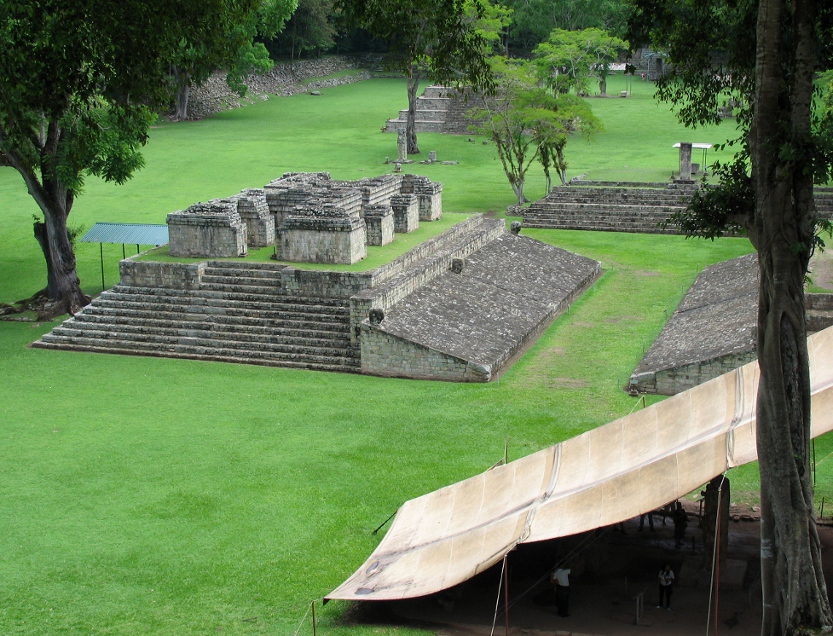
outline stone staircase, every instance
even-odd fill
[[[551,193],[526,208],[516,208],[522,216],[524,227],[533,228],[631,232],[636,233],[679,234],[680,230],[675,226],[659,227],[669,216],[685,208],[694,191],[700,187],[695,183],[653,183],[574,181],[571,185],[555,187]],[[815,198],[819,217],[833,218],[833,188],[816,188]]]
[[[633,184],[629,185],[574,185],[557,187],[548,195],[522,211],[524,228],[537,228],[632,232],[637,233],[680,233],[676,227],[662,228],[658,225],[675,212],[684,208],[695,187],[691,185],[675,184]]]
[[[329,371],[356,372],[360,370],[359,349],[350,342],[350,299],[299,296],[286,293],[281,287],[280,264],[212,261],[207,264],[196,289],[158,288],[118,285],[104,292],[83,310],[34,343],[34,347],[208,360]]]
[[[432,132],[450,134],[472,134],[467,127],[474,122],[467,117],[469,110],[475,106],[475,100],[466,98],[455,89],[441,86],[428,86],[421,96],[417,97],[415,126],[417,133],[426,132]],[[383,132],[396,132],[406,129],[408,109],[399,110],[398,117],[387,121]]]

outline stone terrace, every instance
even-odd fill
[[[516,207],[509,212],[523,217],[523,227],[535,228],[679,234],[680,230],[676,226],[660,227],[663,222],[674,213],[685,208],[690,197],[701,186],[695,182],[605,182],[574,180],[569,186],[557,186],[545,197],[531,204],[528,208]],[[815,194],[819,217],[833,218],[833,188],[817,188]]]
[[[659,224],[675,212],[683,209],[696,186],[688,184],[583,182],[577,181],[571,185],[555,187],[546,197],[535,202],[527,208],[521,208],[516,212],[523,216],[523,227],[536,228],[632,232],[645,233],[680,233],[676,227],[660,228]]]
[[[650,348],[629,380],[628,390],[632,392],[672,395],[707,381],[755,359],[756,321],[758,290],[757,254],[751,254],[707,267],[697,278],[657,339]]]
[[[35,347],[245,363],[296,368],[465,381],[488,381],[496,377],[548,322],[599,274],[600,264],[528,238],[507,234],[503,220],[475,215],[383,266],[366,272],[311,271],[279,264],[208,260],[196,263],[152,262],[131,257],[120,262],[121,282],[35,343]]]

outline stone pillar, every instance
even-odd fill
[[[691,167],[692,147],[692,143],[682,142],[680,145],[680,180],[691,180]]]
[[[391,197],[391,207],[393,211],[394,221],[394,229],[396,233],[409,233],[415,231],[419,226],[419,204],[416,196],[411,194],[400,194]]]
[[[403,130],[399,130],[397,134],[398,161],[402,162],[407,161],[407,145],[406,132]]]

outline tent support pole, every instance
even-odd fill
[[[314,599],[311,603],[312,607],[312,618],[313,636],[317,636],[316,618],[315,607],[315,602]]]
[[[509,636],[509,602],[508,579],[508,553],[504,555],[504,593],[505,615],[505,632],[506,636]]]
[[[100,242],[100,259],[101,273],[102,293],[105,289],[104,267],[103,265],[103,243]]]

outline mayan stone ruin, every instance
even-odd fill
[[[120,261],[120,282],[33,345],[44,348],[169,357],[460,382],[488,382],[498,378],[555,318],[602,274],[599,262],[506,230],[505,220],[481,215],[463,216],[447,230],[424,241],[384,265],[364,271],[320,271],[285,263],[355,263],[366,255],[368,245],[386,245],[398,233],[415,231],[421,223],[442,218],[442,185],[416,175],[390,174],[357,181],[337,181],[326,172],[288,173],[258,189],[247,189],[231,197],[196,204],[168,216],[171,254],[196,258],[184,262],[153,261],[150,254],[131,256]],[[282,263],[245,258],[249,247],[274,246]]]
[[[328,172],[288,173],[259,189],[251,188],[231,197],[194,204],[185,210],[167,214],[171,255],[181,257],[222,258],[247,256],[247,247],[275,246],[278,260],[295,262],[353,264],[366,257],[368,245],[385,245],[394,240],[394,233],[409,233],[418,229],[420,221],[438,221],[442,215],[442,185],[413,174],[391,174],[354,181],[334,181]]]

